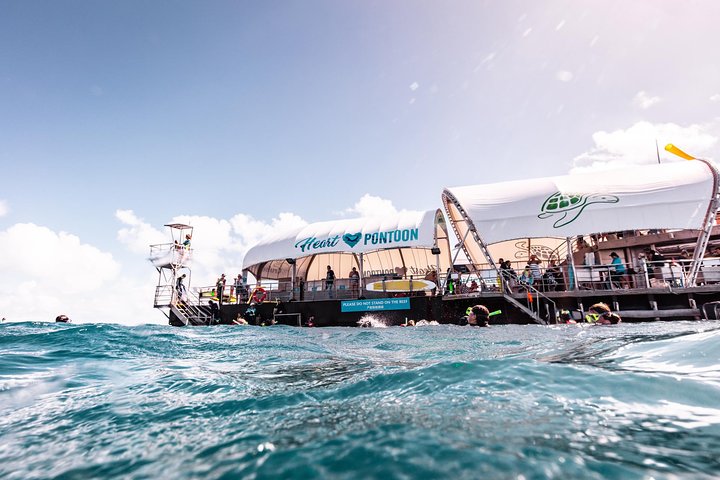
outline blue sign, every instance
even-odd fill
[[[341,301],[341,312],[352,312],[375,311],[400,310],[406,310],[410,309],[410,297],[402,297],[398,298],[391,298],[375,299],[357,300]]]

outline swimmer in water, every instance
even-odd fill
[[[612,312],[607,304],[600,302],[591,306],[588,311],[589,313],[585,316],[586,322],[598,325],[610,325],[622,323],[621,317],[616,313]]]
[[[490,313],[488,309],[483,305],[476,305],[471,307],[467,317],[467,324],[471,326],[484,327],[489,327],[489,321]]]

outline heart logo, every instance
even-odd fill
[[[359,233],[351,234],[344,234],[342,238],[344,242],[352,248],[359,242],[362,236],[362,232],[357,232]]]

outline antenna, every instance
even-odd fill
[[[656,151],[658,164],[662,164],[661,163],[659,152],[659,148],[657,138],[655,139],[656,147]]]

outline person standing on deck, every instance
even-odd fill
[[[332,290],[335,278],[335,274],[330,265],[328,265],[326,274],[325,285],[326,290],[328,290],[329,294],[329,298],[333,298],[333,294]]]
[[[218,300],[218,304],[222,306],[223,300],[223,295],[226,282],[225,274],[222,274],[220,278],[217,280],[216,285],[216,293]]]
[[[183,282],[186,277],[186,274],[182,274],[182,275],[178,277],[176,283],[176,287],[177,297],[178,301],[184,301],[186,295],[185,286]]]
[[[614,269],[609,272],[611,282],[622,282],[623,278],[626,273],[626,268],[622,261],[616,252],[610,252],[611,262],[611,267]]]
[[[355,298],[359,296],[359,273],[356,268],[357,267],[352,267],[352,268],[349,274],[351,293],[351,297]]]
[[[235,280],[234,284],[235,290],[236,304],[240,304],[243,299],[244,301],[245,293],[245,289],[243,280],[241,274],[238,274]]]
[[[541,262],[537,256],[534,254],[530,256],[528,262],[528,266],[529,266],[535,283],[539,283],[542,279],[542,275],[540,270],[540,266]]]

